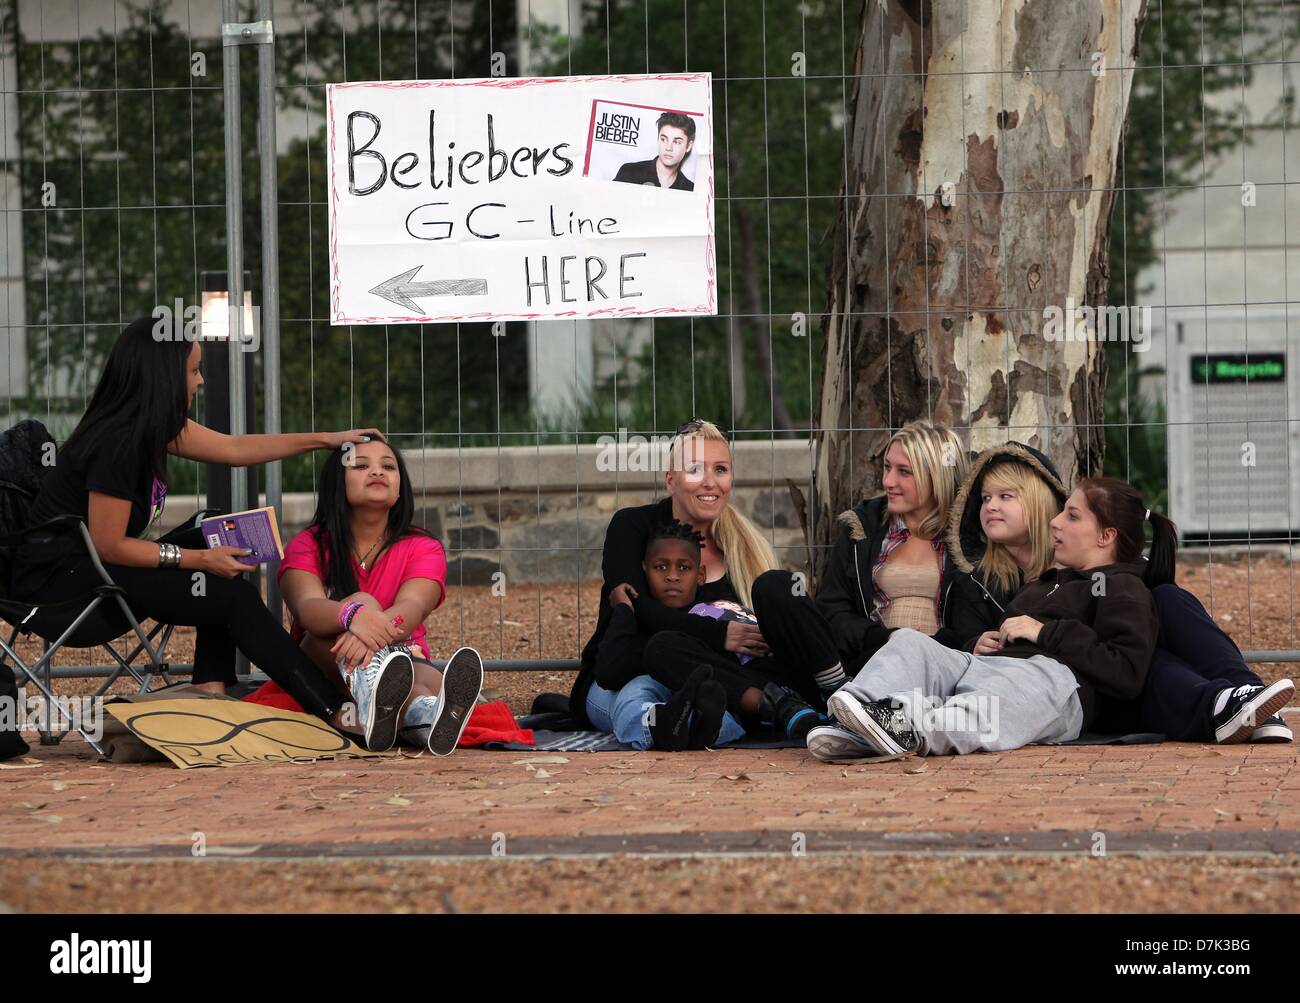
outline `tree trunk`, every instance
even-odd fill
[[[1104,346],[1096,341],[1048,339],[1046,308],[1102,304],[1107,284],[1107,242],[1139,31],[1147,0],[864,0],[846,125],[845,188],[836,225],[824,326],[827,352],[819,414],[814,511],[818,544],[833,542],[836,513],[878,489],[883,448],[893,431],[915,417],[947,422],[976,450],[1011,437],[1029,442],[1050,454],[1068,484],[1077,474],[1101,470]]]

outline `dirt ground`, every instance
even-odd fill
[[[491,861],[183,861],[78,863],[0,859],[0,896],[16,911],[61,913],[142,912],[695,913],[701,911],[748,914],[801,912],[894,913],[1288,913],[1300,899],[1300,861],[1295,858],[1167,858],[923,857],[881,856],[655,859],[616,857],[591,860]]]

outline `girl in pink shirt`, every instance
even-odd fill
[[[400,452],[392,444],[373,438],[368,442],[346,446],[330,453],[320,475],[317,510],[310,525],[287,544],[277,577],[292,618],[291,634],[325,675],[353,695],[372,749],[389,749],[398,736],[425,745],[437,756],[453,752],[482,687],[482,662],[472,647],[456,651],[441,674],[431,663],[424,620],[445,598],[446,559],[441,543],[425,530],[412,524],[415,502]]]

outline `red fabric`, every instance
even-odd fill
[[[480,746],[492,742],[517,742],[529,745],[536,745],[532,729],[520,729],[504,700],[475,705],[459,742],[458,747]]]
[[[505,701],[494,701],[486,704],[475,704],[457,747],[476,747],[492,742],[518,742],[522,744],[536,745],[532,729],[520,729]],[[245,701],[289,711],[302,712],[302,707],[286,692],[275,683],[270,681],[245,697]]]

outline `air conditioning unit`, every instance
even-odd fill
[[[1218,309],[1181,311],[1176,319],[1171,315],[1172,336],[1168,341],[1168,480],[1170,491],[1170,514],[1185,542],[1300,542],[1300,352],[1287,333],[1288,318],[1293,331],[1300,331],[1299,305],[1288,312],[1281,308]]]

